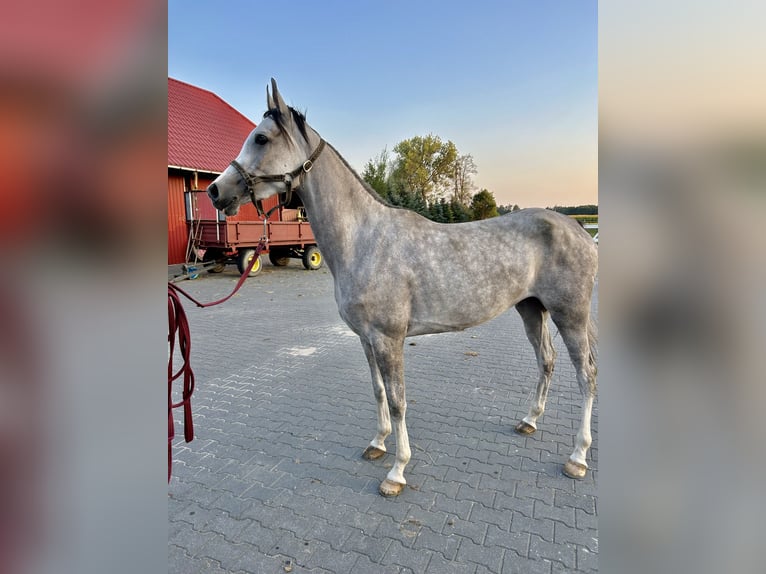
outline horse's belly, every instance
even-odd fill
[[[492,304],[483,306],[471,305],[466,305],[459,307],[446,308],[431,310],[427,313],[414,313],[408,326],[407,336],[459,331],[475,326],[495,318],[511,307],[513,303],[509,301],[496,301]]]

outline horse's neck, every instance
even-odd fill
[[[361,235],[375,227],[379,219],[385,217],[388,207],[372,196],[334,148],[327,146],[321,157],[316,161],[310,177],[306,178],[301,194],[315,237],[332,273],[341,272],[347,264],[353,264],[355,250]]]

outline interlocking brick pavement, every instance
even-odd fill
[[[193,399],[196,440],[185,444],[179,431],[173,446],[173,476],[169,486],[169,572],[182,574],[257,573],[518,573],[595,572],[598,565],[597,499],[598,455],[598,400],[594,406],[588,477],[578,482],[563,476],[560,468],[572,451],[580,413],[580,394],[560,336],[553,339],[559,354],[546,408],[534,436],[515,435],[513,425],[525,414],[538,375],[533,352],[515,310],[467,331],[406,339],[405,355],[408,404],[407,419],[413,457],[405,472],[409,485],[397,499],[381,498],[376,489],[393,462],[394,436],[388,439],[390,455],[370,463],[359,456],[376,431],[375,406],[367,364],[358,339],[339,319],[329,270],[307,271],[295,260],[285,269],[265,264],[262,274],[248,280],[236,296],[220,306],[202,310],[185,303],[192,335],[192,363],[198,383]],[[238,279],[234,267],[181,284],[202,300],[213,300],[228,293]]]

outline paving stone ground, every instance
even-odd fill
[[[524,416],[538,376],[533,351],[525,336],[521,320],[513,309],[488,323],[462,332],[407,338],[405,353],[408,406],[407,420],[413,458],[406,469],[407,489],[396,499],[385,499],[376,490],[392,462],[393,454],[371,463],[359,456],[376,432],[375,405],[367,364],[359,342],[338,316],[329,270],[306,271],[297,260],[282,268],[271,267],[265,257],[263,273],[247,280],[240,292],[225,304],[204,310],[185,302],[192,335],[192,363],[198,384],[193,397],[195,440],[185,444],[178,410],[168,502],[169,572],[181,574],[264,573],[449,573],[482,574],[595,572],[598,564],[598,400],[594,406],[588,477],[577,482],[564,476],[560,469],[572,450],[580,415],[581,397],[561,337],[553,338],[559,354],[546,408],[535,435],[524,437],[513,432],[514,424]],[[232,265],[219,275],[205,274],[180,286],[206,301],[228,294],[239,276]]]

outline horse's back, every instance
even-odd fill
[[[528,209],[487,220],[450,224],[435,223],[407,210],[392,210],[390,220],[368,227],[369,237],[357,242],[365,247],[358,255],[352,272],[340,277],[338,300],[342,316],[348,321],[365,318],[361,323],[368,323],[374,314],[380,320],[378,309],[385,309],[385,322],[398,324],[410,334],[458,330],[481,323],[498,315],[524,298],[535,296],[548,305],[571,297],[574,284],[588,284],[595,271],[591,269],[595,250],[587,233],[572,219],[546,209]]]
[[[462,261],[458,262],[463,268],[464,280],[474,285],[474,291],[487,292],[484,300],[490,300],[492,291],[497,299],[497,307],[514,304],[525,297],[534,296],[544,300],[547,305],[557,306],[568,300],[590,299],[597,269],[597,249],[590,236],[576,220],[548,209],[530,208],[486,220],[456,225],[454,231],[460,231],[460,226],[465,225],[468,249],[464,251]]]
[[[493,267],[513,272],[540,266],[578,270],[585,273],[596,264],[597,251],[591,237],[576,220],[553,211],[540,208],[530,208],[484,220],[456,224],[420,223],[423,244],[429,242],[442,249],[451,249],[457,255],[463,256],[462,264],[475,268]],[[424,259],[434,255],[426,249]]]

